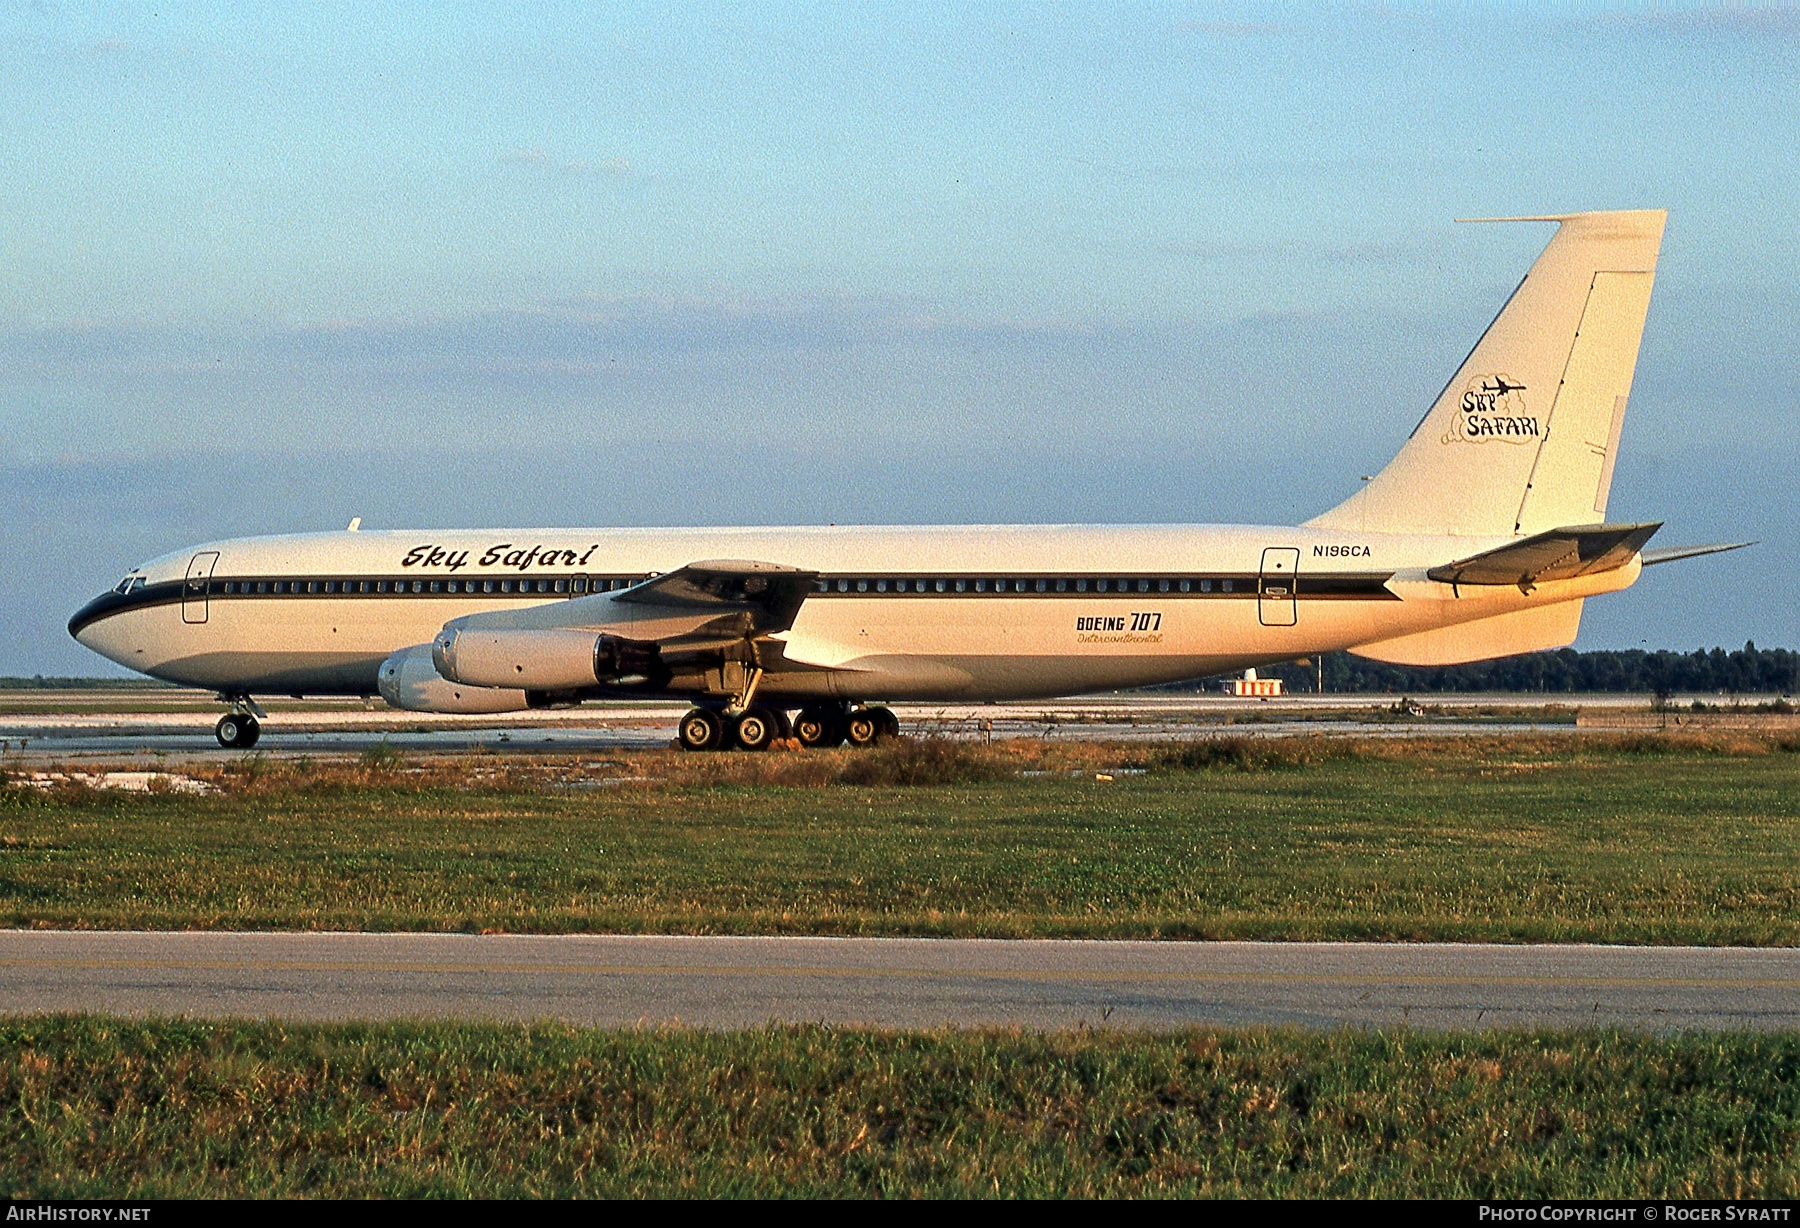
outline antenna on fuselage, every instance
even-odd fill
[[[362,521],[362,517],[353,517],[349,522],[346,532],[359,532]]]

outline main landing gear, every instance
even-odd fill
[[[833,706],[817,706],[804,709],[790,722],[784,711],[755,705],[732,717],[714,708],[697,707],[689,711],[678,724],[677,741],[682,750],[697,751],[732,749],[765,751],[775,740],[794,737],[807,748],[830,748],[847,743],[860,748],[899,734],[899,722],[890,709],[861,707],[851,710]]]

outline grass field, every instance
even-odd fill
[[[1463,1197],[1793,1197],[1800,1192],[1800,1036],[1548,1034],[1446,1035],[1203,1031],[1172,1034],[877,1033],[806,1028],[728,1033],[595,1031],[467,1025],[299,1026],[61,1018],[0,1020],[0,1191],[15,1198],[231,1195],[1205,1195]]]
[[[465,758],[410,765],[384,754],[347,768],[249,759],[211,772],[220,792],[205,797],[0,788],[0,924],[15,926],[1102,936],[1791,944],[1800,942],[1800,758],[1790,742],[1550,736],[1423,740],[1223,739],[1162,748],[1024,744],[987,748],[923,741],[876,753],[680,756],[669,752],[589,762]]]

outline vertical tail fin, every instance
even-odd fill
[[[1603,519],[1667,212],[1647,210],[1579,214],[1519,220],[1557,221],[1559,230],[1392,462],[1350,499],[1308,523],[1312,527],[1486,536],[1530,533]]]

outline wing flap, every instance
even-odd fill
[[[1661,526],[1661,522],[1638,524],[1603,524],[1557,528],[1429,570],[1427,574],[1435,581],[1460,585],[1515,585],[1527,593],[1540,581],[1565,579],[1612,570],[1626,565]]]

